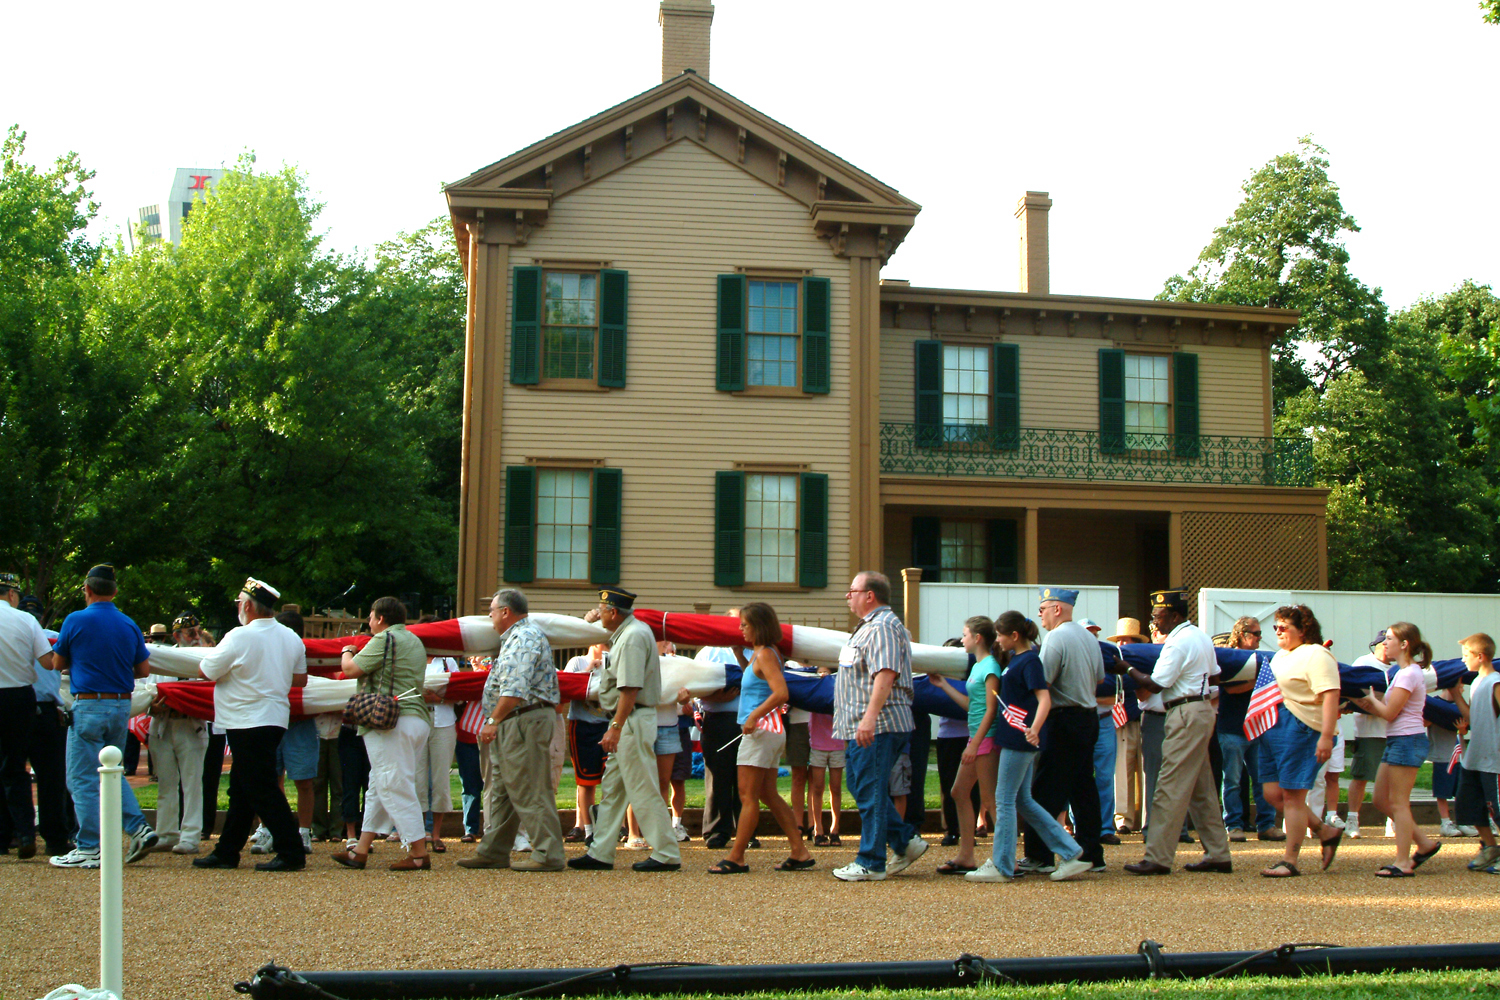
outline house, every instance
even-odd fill
[[[708,82],[710,6],[705,0],[663,1],[663,83],[444,187],[469,291],[458,596],[464,612],[480,611],[497,585],[521,584],[539,609],[581,612],[601,583],[637,590],[644,606],[686,610],[770,600],[787,621],[843,624],[846,583],[858,569],[921,567],[923,580],[1118,584],[1122,613],[1143,614],[1149,590],[1169,585],[1326,588],[1325,491],[1310,488],[1307,444],[1272,438],[1270,348],[1298,319],[1291,311],[1054,294],[1048,289],[1047,194],[1028,191],[1019,203],[1020,293],[927,288],[881,277],[921,211],[917,202]]]

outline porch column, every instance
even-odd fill
[[[903,620],[914,641],[920,642],[920,582],[923,570],[918,567],[908,567],[901,570],[904,593],[904,601]]]
[[[1025,517],[1023,551],[1023,582],[1032,585],[1040,585],[1039,570],[1039,508],[1027,506]]]
[[[1183,536],[1182,512],[1175,510],[1169,513],[1168,552],[1169,566],[1169,587],[1185,587],[1184,579]]]

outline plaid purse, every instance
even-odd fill
[[[345,707],[343,717],[345,723],[352,726],[362,726],[377,730],[390,730],[396,726],[400,713],[400,705],[394,694],[395,679],[394,674],[395,658],[394,643],[388,633],[383,653],[382,669],[387,675],[389,683],[388,693],[383,694],[373,691],[359,692],[352,696]]]

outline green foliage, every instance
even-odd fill
[[[1495,24],[1500,24],[1500,0],[1481,0],[1479,5],[1482,12],[1483,19],[1488,23]]]
[[[1220,303],[1300,310],[1302,317],[1294,332],[1278,341],[1273,354],[1273,381],[1277,404],[1309,386],[1318,386],[1383,348],[1385,311],[1378,289],[1370,289],[1351,275],[1344,237],[1360,229],[1341,204],[1338,187],[1329,177],[1327,151],[1303,136],[1297,150],[1280,155],[1259,169],[1241,188],[1246,196],[1231,218],[1219,228],[1187,274],[1168,278],[1160,299]]]

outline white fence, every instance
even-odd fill
[[[1007,610],[1017,610],[1035,620],[1039,601],[1038,588],[1032,585],[996,584],[921,583],[920,588],[920,608],[916,639],[923,643],[938,644],[949,638],[960,637],[965,619],[976,615],[995,617]],[[1101,626],[1103,637],[1112,634],[1119,616],[1119,588],[1114,586],[1069,587],[1063,584],[1068,589],[1076,589],[1080,592],[1074,618],[1089,617]]]
[[[1500,635],[1500,595],[1315,591],[1296,591],[1202,588],[1198,595],[1198,624],[1211,635],[1229,631],[1238,616],[1254,616],[1264,624],[1261,649],[1274,650],[1276,646],[1271,626],[1273,612],[1278,606],[1301,603],[1310,607],[1320,622],[1325,639],[1333,639],[1332,653],[1345,664],[1369,652],[1368,644],[1381,629],[1398,620],[1416,623],[1438,660],[1459,657],[1458,640],[1476,632]],[[927,586],[922,589],[925,619]]]

